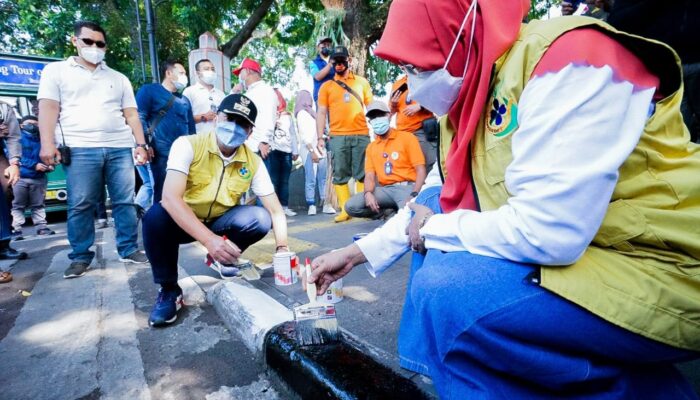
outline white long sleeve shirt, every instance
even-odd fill
[[[517,129],[512,139],[513,161],[505,171],[505,185],[512,197],[500,208],[489,211],[456,210],[450,213],[433,215],[419,233],[425,238],[425,248],[446,251],[467,251],[476,254],[520,262],[548,265],[568,265],[580,258],[600,227],[619,176],[618,169],[636,147],[651,109],[654,88],[638,91],[631,83],[616,79],[611,68],[570,65],[557,72],[534,78],[528,82],[520,98]],[[405,206],[393,219],[356,243],[368,260],[368,268],[373,277],[382,272],[409,249],[406,231],[412,212]]]
[[[279,102],[276,94],[271,86],[264,81],[260,80],[250,85],[246,91],[245,96],[251,99],[255,105],[257,110],[257,116],[255,120],[255,126],[251,135],[245,143],[253,151],[258,152],[260,142],[270,143],[272,142],[277,119],[277,109]]]

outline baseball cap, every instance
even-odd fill
[[[242,117],[252,124],[254,127],[254,122],[257,116],[257,109],[252,100],[245,96],[240,94],[232,94],[225,97],[219,105],[218,112],[222,112],[231,115],[237,115]]]
[[[317,45],[326,42],[328,42],[332,44],[332,38],[327,36],[321,36],[317,41]]]
[[[254,71],[260,74],[262,73],[261,67],[259,63],[249,58],[245,58],[239,67],[237,68],[233,71],[234,75],[239,76],[240,73],[242,69],[249,69]]]
[[[342,57],[347,58],[349,57],[349,53],[348,49],[344,46],[335,46],[332,51],[331,58]]]
[[[385,102],[374,100],[368,105],[367,110],[365,115],[368,117],[370,116],[368,115],[374,111],[379,111],[385,113],[390,113],[390,110]]]

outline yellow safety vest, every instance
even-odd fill
[[[215,132],[193,135],[187,137],[193,148],[194,156],[188,175],[184,196],[184,200],[200,220],[206,222],[221,216],[227,211],[238,204],[241,197],[249,188],[261,161],[259,157],[243,144],[238,148],[230,164],[225,166],[218,147]]]
[[[520,96],[536,65],[554,40],[570,30],[586,26],[597,27],[632,51],[660,78],[662,93],[672,93],[657,103],[654,114],[648,120],[638,145],[619,170],[619,178],[602,225],[582,257],[570,266],[541,266],[541,286],[585,308],[608,321],[644,336],[680,348],[700,350],[700,146],[691,143],[680,112],[682,89],[680,60],[671,48],[661,43],[621,32],[600,21],[584,17],[567,17],[546,21],[536,21],[524,26],[514,46],[496,62],[489,105],[497,98],[500,104],[507,104],[504,121],[496,127],[489,119],[489,106],[485,111],[473,141],[472,164],[474,181],[481,211],[493,210],[505,204],[510,196],[505,186],[505,170],[512,161],[511,140],[517,133],[517,106]],[[455,132],[445,117],[441,122],[441,173],[445,171],[443,161]]]

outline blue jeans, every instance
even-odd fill
[[[135,202],[137,204],[145,210],[149,209],[153,202],[153,187],[152,185],[153,181],[150,164],[148,164],[135,166],[143,183],[139,189],[136,195]]]
[[[399,335],[400,364],[405,368],[431,376],[442,399],[526,399],[534,398],[619,399],[646,398],[650,399],[673,398],[696,399],[693,389],[671,363],[696,358],[698,354],[653,341],[612,324],[536,284],[529,278],[539,270],[536,266],[476,255],[466,252],[444,252],[430,249],[425,256],[414,253]],[[416,201],[439,212],[439,188],[425,190]]]
[[[135,180],[132,148],[71,148],[71,166],[64,166],[68,192],[68,219],[67,223],[68,239],[73,251],[68,255],[71,260],[91,263],[95,253],[89,249],[94,243],[95,232],[94,219],[97,204],[106,184],[110,195],[116,232],[117,252],[123,258],[137,251],[137,240],[138,236],[136,210],[133,203]]]
[[[317,186],[322,203],[325,199],[325,188],[327,169],[327,158],[321,158],[318,163],[313,163],[311,154],[309,154],[306,159],[304,164],[305,176],[305,198],[307,205],[315,205],[315,189]]]
[[[177,283],[178,277],[178,250],[180,244],[189,243],[195,240],[178,225],[160,203],[155,203],[144,216],[142,225],[144,248],[150,262],[155,283],[169,285]],[[225,235],[243,251],[264,237],[272,227],[270,214],[264,208],[256,206],[236,206],[206,226],[218,235]]]
[[[155,204],[160,202],[162,198],[162,192],[165,179],[167,171],[167,162],[168,156],[160,154],[156,152],[155,156],[149,165],[151,170],[152,186],[153,196],[152,203]]]
[[[273,149],[268,156],[266,164],[272,182],[280,202],[283,207],[287,207],[289,199],[289,179],[291,171],[292,161],[292,154]]]

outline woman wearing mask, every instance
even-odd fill
[[[320,291],[364,261],[375,277],[410,249],[414,250],[398,342],[401,366],[431,377],[442,399],[525,399],[556,398],[599,399],[696,399],[698,395],[672,364],[697,358],[700,350],[700,186],[694,178],[700,174],[700,147],[691,143],[679,109],[683,88],[678,56],[666,45],[623,33],[596,19],[572,17],[522,23],[531,1],[467,0],[452,1],[398,0],[392,2],[385,30],[373,54],[406,67],[410,94],[424,107],[441,116],[440,160],[418,197],[382,227],[354,244],[314,260],[312,278]]]
[[[277,110],[278,116],[273,137],[271,143],[271,151],[265,162],[270,174],[276,192],[283,207],[285,214],[291,217],[297,214],[288,207],[289,197],[289,177],[291,173],[292,161],[298,159],[298,148],[296,134],[291,114],[286,111],[287,104],[279,89],[274,89],[278,99],[278,106]]]
[[[305,198],[308,208],[308,215],[314,215],[318,212],[315,203],[315,191],[318,190],[323,208],[323,213],[330,214],[335,214],[335,209],[325,201],[327,165],[327,159],[325,149],[320,149],[316,146],[318,142],[316,134],[316,114],[313,108],[313,100],[310,92],[303,90],[297,93],[294,112],[300,139],[302,143],[301,150],[301,155],[304,162],[305,178]]]

